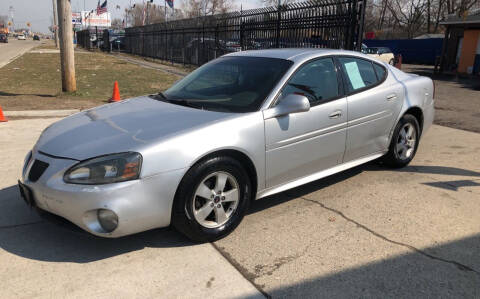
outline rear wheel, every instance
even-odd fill
[[[391,59],[389,62],[390,65],[394,65],[394,59]]]
[[[417,119],[412,115],[406,114],[399,121],[394,131],[388,153],[383,158],[384,163],[392,167],[399,168],[408,165],[415,156],[419,141],[420,133],[419,125]]]
[[[229,157],[213,157],[198,163],[189,170],[183,179],[177,191],[173,209],[172,222],[175,228],[194,241],[209,242],[217,240],[227,235],[235,229],[244,217],[249,205],[251,194],[251,183],[245,170],[237,160]]]

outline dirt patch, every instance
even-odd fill
[[[60,57],[58,53],[27,53],[13,62],[3,67],[0,73],[0,104],[4,110],[13,110],[84,109],[107,103],[112,94],[113,82],[118,80],[121,97],[128,98],[146,94],[156,93],[167,88],[181,77],[153,69],[148,69],[119,60],[112,56],[99,52],[94,52],[88,55],[77,55],[75,64],[77,84],[77,91],[73,93],[65,93],[61,91]]]

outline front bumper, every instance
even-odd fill
[[[176,189],[184,173],[184,169],[177,170],[161,173],[153,176],[125,182],[101,185],[84,185],[68,184],[63,181],[64,172],[79,161],[74,160],[54,158],[33,151],[32,157],[25,165],[20,182],[29,187],[32,191],[36,206],[41,209],[65,218],[88,232],[98,236],[107,237],[119,237],[155,228],[164,227],[170,225],[171,210]],[[98,221],[97,214],[97,209],[107,209],[113,211],[118,217],[118,225],[116,229],[109,233],[103,230]],[[29,180],[29,174],[33,163],[36,159],[50,164],[37,181],[33,182]]]

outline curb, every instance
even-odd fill
[[[63,117],[71,115],[80,111],[81,110],[75,109],[71,109],[73,110],[37,110],[15,111],[4,111],[5,116],[10,117]]]

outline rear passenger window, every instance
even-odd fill
[[[346,80],[347,88],[348,92],[352,92],[356,90],[376,84],[379,80],[377,78],[375,71],[371,62],[363,59],[347,57],[340,57],[339,60],[343,71],[346,76]]]
[[[383,77],[384,79],[386,73],[385,68],[375,63],[373,63],[374,68],[377,75],[379,81],[383,80]]]

